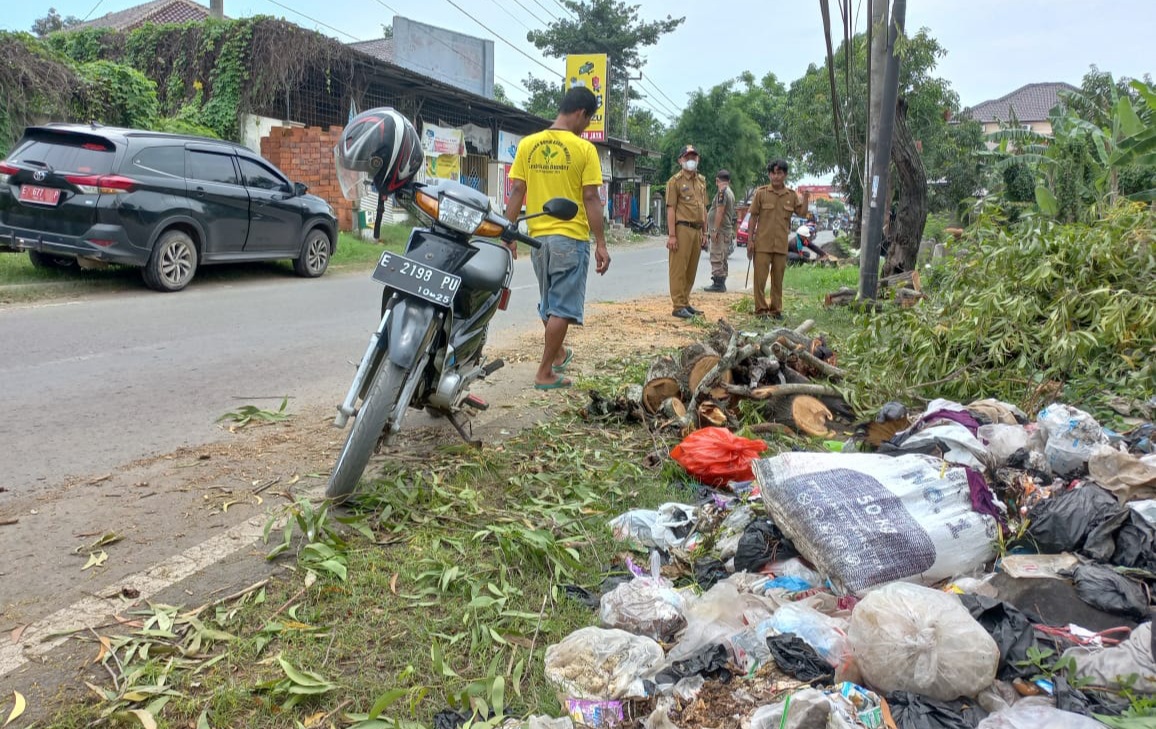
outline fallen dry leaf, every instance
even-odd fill
[[[19,643],[21,639],[23,633],[27,628],[29,624],[26,624],[15,627],[11,632],[10,635],[11,642],[15,644]]]
[[[23,695],[17,691],[13,691],[14,705],[7,719],[2,726],[6,727],[22,715],[26,708],[26,701]]]
[[[389,584],[392,594],[397,595],[397,582],[400,574],[395,572],[392,576]]]
[[[105,636],[100,636],[99,640],[101,647],[99,653],[93,661],[93,664],[100,663],[107,655],[111,648],[110,640]]]
[[[83,572],[93,567],[98,567],[104,565],[108,557],[107,553],[102,550],[98,553],[90,553],[89,557],[85,565],[82,569]]]
[[[134,709],[126,712],[135,715],[145,729],[157,729],[157,726],[155,718],[149,711],[141,709]]]

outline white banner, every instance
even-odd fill
[[[423,122],[422,129],[422,149],[426,154],[463,156],[465,153],[464,132],[460,129],[439,126]]]
[[[522,136],[499,130],[498,137],[498,161],[504,163],[513,164],[517,147],[522,138]]]

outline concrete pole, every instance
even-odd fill
[[[879,130],[871,173],[867,183],[869,197],[870,223],[866,243],[862,248],[860,274],[859,299],[874,300],[877,296],[880,251],[883,223],[891,206],[888,199],[891,144],[896,108],[898,87],[899,59],[895,53],[895,46],[899,31],[904,25],[905,20],[906,0],[894,0],[889,29],[887,47],[888,55],[881,104]]]
[[[869,47],[867,60],[868,78],[868,113],[867,126],[868,132],[863,170],[863,187],[859,210],[860,224],[860,233],[861,267],[866,266],[864,255],[871,214],[870,203],[870,181],[872,177],[872,161],[877,140],[883,82],[887,53],[887,35],[886,31],[888,18],[887,0],[868,0],[869,27],[867,31]]]

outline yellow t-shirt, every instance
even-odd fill
[[[562,235],[578,240],[589,241],[590,229],[583,199],[583,186],[600,186],[603,181],[597,150],[592,143],[569,131],[549,129],[523,138],[519,143],[509,177],[526,183],[526,214],[540,213],[546,201],[559,196],[578,203],[578,214],[571,220],[565,221],[543,215],[527,221],[529,234],[535,237],[543,235]]]

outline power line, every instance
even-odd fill
[[[401,13],[394,8],[387,4],[381,0],[376,0],[378,3],[395,14],[396,15],[401,15]]]
[[[559,7],[572,17],[577,18],[577,15],[558,0],[553,0]]]
[[[504,83],[525,93],[528,97],[532,96],[531,92],[530,92],[519,84],[518,83],[505,78],[499,75],[495,74],[495,78],[500,81]]]
[[[519,0],[514,0],[515,3],[520,7],[529,15],[544,26],[549,25],[535,14]]]
[[[673,109],[680,110],[683,108],[679,104],[672,99],[650,79],[644,76],[644,78],[650,86],[669,102]]]
[[[100,6],[104,0],[99,0],[96,4],[89,12],[82,21],[83,22],[87,21]]]
[[[522,55],[531,61],[539,65],[553,75],[558,75],[556,70],[547,66],[507,40],[499,34],[494,31],[465,10],[453,0],[445,0],[450,4],[476,23],[478,25],[493,35],[499,40],[509,46]]]
[[[532,0],[537,5],[553,20],[558,20],[558,17],[551,12],[540,0]]]
[[[327,28],[335,32],[350,38],[357,42],[362,42],[360,39],[335,27],[316,19],[282,3],[277,0],[267,0],[269,2],[315,23],[320,26]]]
[[[512,18],[528,31],[532,30],[529,26],[524,23],[521,19],[511,12],[497,0],[491,0],[491,2]]]
[[[682,112],[677,106],[666,102],[656,97],[652,97],[655,103],[660,104],[664,109],[675,117],[676,117]],[[659,93],[662,93],[652,81],[644,77],[640,81],[645,81],[652,91]]]

